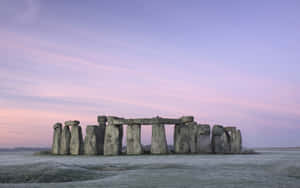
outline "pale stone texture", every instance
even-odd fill
[[[239,153],[239,143],[236,127],[225,127],[225,129],[228,133],[230,137],[230,153]]]
[[[214,125],[212,132],[212,148],[213,152],[217,154],[222,153],[224,153],[224,145],[222,135],[224,135],[224,130],[223,126],[218,125]]]
[[[64,128],[61,135],[61,139],[60,154],[62,155],[66,155],[70,154],[70,147],[71,133],[69,127],[70,126],[64,126]]]
[[[189,143],[190,149],[190,153],[196,153],[197,151],[197,132],[198,126],[196,122],[189,122],[191,123],[186,123],[189,128],[190,141]]]
[[[223,149],[223,153],[224,153],[226,154],[231,152],[230,143],[230,137],[227,131],[225,129],[221,137],[221,141]]]
[[[81,127],[77,125],[73,125],[75,126],[72,126],[71,133],[70,150],[70,154],[73,155],[78,155],[83,154],[84,146],[83,144],[82,131]]]
[[[76,120],[68,120],[70,121],[65,121],[65,126],[75,126],[80,124],[80,121]]]
[[[113,117],[107,117],[109,118],[108,124],[105,129],[104,149],[104,155],[120,155],[122,151],[122,146],[123,130],[123,126],[121,125],[112,124],[112,122],[110,119],[113,119]]]
[[[98,153],[99,155],[103,155],[104,151],[104,147],[105,131],[105,127],[107,126],[101,125],[100,124],[96,130],[97,137],[98,139],[98,144],[97,142],[98,148]]]
[[[98,153],[98,146],[99,138],[97,138],[97,132],[98,126],[95,126],[91,125],[86,127],[86,134],[84,142],[84,154],[89,155],[97,155]]]
[[[153,124],[152,127],[152,132],[151,149],[151,153],[154,154],[167,154],[168,152],[166,137],[164,124]]]
[[[198,125],[197,136],[197,153],[211,153],[212,151],[211,141],[210,136],[210,125],[204,124],[200,124]]]
[[[142,154],[143,152],[142,146],[141,143],[141,126],[142,125],[138,124],[127,125],[127,144],[126,151],[128,155],[135,155]]]
[[[181,123],[183,124],[176,124],[174,130],[174,152],[180,154],[189,153],[190,147],[190,131],[189,126],[186,126],[188,125]]]
[[[60,150],[61,141],[62,125],[61,123],[56,123],[56,125],[55,123],[53,127],[54,129],[53,137],[52,150],[52,154],[59,154]]]

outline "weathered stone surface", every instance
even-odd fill
[[[212,135],[217,136],[222,136],[222,135],[224,131],[224,130],[223,126],[219,125],[214,125],[213,128]]]
[[[113,121],[112,120],[116,117],[109,116],[108,119],[108,124],[105,129],[104,149],[104,155],[117,155],[121,154],[122,148],[123,129],[123,126],[121,125],[112,124]]]
[[[194,117],[192,116],[184,116],[180,118],[181,122],[182,123],[186,123],[193,122],[194,121]]]
[[[223,153],[229,153],[231,152],[230,143],[230,137],[227,131],[225,129],[224,132],[222,136],[221,135],[221,139],[223,150],[222,154]]]
[[[216,124],[213,128],[212,135],[212,148],[213,152],[217,154],[221,154],[224,153],[224,142],[223,144],[224,138],[222,138],[223,133],[224,135],[224,130],[223,126],[217,125]]]
[[[237,132],[236,127],[225,127],[225,129],[227,132],[230,138],[229,140],[230,148],[230,153],[238,153],[239,151],[239,145],[238,141],[239,142],[237,138]]]
[[[65,126],[75,126],[80,124],[80,121],[76,120],[68,120],[70,121],[65,121]]]
[[[224,127],[219,125],[215,125],[213,128],[212,141],[212,148],[214,153],[219,154],[230,153],[230,137],[228,133],[224,128]]]
[[[99,125],[97,129],[96,130],[97,137],[98,139],[98,144],[97,142],[98,148],[98,153],[99,155],[103,155],[104,151],[104,147],[105,131],[105,127],[107,126]]]
[[[183,124],[176,124],[174,130],[174,152],[177,153],[183,154],[184,153],[189,153],[190,149],[190,130],[189,126],[186,125],[182,123]]]
[[[154,154],[167,154],[168,152],[166,137],[164,124],[153,124],[152,127],[152,132],[151,149],[151,153]]]
[[[99,139],[97,137],[97,132],[98,126],[97,126],[90,125],[86,127],[86,134],[84,142],[84,154],[87,155],[97,155],[98,153],[98,145]]]
[[[61,141],[62,125],[61,123],[56,123],[55,125],[54,123],[53,129],[54,127],[53,137],[52,150],[52,154],[59,154],[60,150]]]
[[[194,116],[185,116],[181,118],[178,119],[164,118],[157,116],[158,117],[150,118],[142,118],[128,119],[117,117],[110,118],[109,122],[107,123],[114,124],[125,124],[129,125],[134,124],[148,125],[159,124],[179,124],[183,123],[192,122],[194,118],[192,117]],[[111,115],[110,117],[112,117]]]
[[[142,154],[143,152],[142,146],[141,143],[141,126],[142,125],[138,124],[127,125],[127,144],[126,151],[128,155],[135,155]]]
[[[238,144],[237,148],[238,148],[237,152],[240,153],[242,152],[242,137],[241,132],[238,128],[237,132],[237,136]]]
[[[70,130],[68,126],[64,126],[64,128],[61,135],[61,139],[60,154],[62,155],[66,155],[70,154],[70,146],[71,134]]]
[[[80,126],[76,125],[74,125],[73,127],[72,125],[71,132],[70,151],[70,154],[73,155],[78,155],[83,154],[84,147],[83,143],[82,130]]]
[[[203,124],[199,124],[198,126],[197,137],[197,153],[211,153],[212,151],[211,141],[210,136],[210,125]]]
[[[196,153],[197,151],[197,136],[198,126],[196,122],[189,122],[191,123],[186,123],[186,124],[189,128],[190,141],[189,143],[190,149],[190,153]]]
[[[99,117],[98,115],[97,120],[100,126],[101,125],[102,126],[103,125],[104,127],[107,121],[107,117],[103,115],[100,116]]]

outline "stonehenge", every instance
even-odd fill
[[[62,132],[61,137],[60,153],[62,155],[66,155],[70,154],[70,149],[71,133],[69,128],[70,127],[65,125]]]
[[[122,148],[123,131],[123,127],[122,124],[116,123],[114,123],[113,119],[119,119],[119,118],[111,116],[109,116],[108,118],[107,116],[108,122],[108,123],[105,129],[104,144],[104,155],[117,155],[121,154]]]
[[[97,132],[98,126],[96,126],[90,125],[86,127],[86,134],[84,142],[84,154],[89,155],[97,155],[99,153],[98,148],[99,141],[99,137],[97,136]]]
[[[77,121],[73,121],[73,122],[69,124],[69,122],[65,122],[65,126],[66,125],[72,126],[71,131],[70,149],[70,154],[73,155],[78,155],[83,154],[83,140],[81,126],[79,126],[79,122]]]
[[[61,123],[55,123],[53,127],[54,129],[53,140],[52,149],[52,153],[55,154],[59,154],[60,150],[61,143],[61,139],[62,125]]]
[[[127,144],[126,151],[128,155],[138,155],[143,153],[143,149],[141,143],[141,125],[139,124],[132,124],[127,126],[127,137],[126,135],[127,140]]]
[[[211,153],[212,151],[211,145],[210,132],[210,126],[207,124],[200,124],[198,125],[197,134],[197,138],[196,136],[197,142],[197,153]]]
[[[168,149],[166,137],[164,124],[157,123],[152,125],[152,131],[151,148],[151,154],[166,154],[168,153]]]
[[[235,127],[230,126],[215,125],[211,128],[209,124],[200,124],[195,121],[193,116],[185,116],[175,119],[158,117],[148,118],[132,118],[128,119],[119,117],[102,115],[97,117],[98,125],[90,125],[86,126],[86,133],[83,141],[82,128],[81,130],[80,121],[76,120],[65,121],[63,129],[61,123],[54,123],[53,130],[52,154],[57,155],[97,155],[112,156],[124,154],[131,155],[139,155],[144,154],[144,149],[141,143],[141,126],[144,125],[152,126],[152,134],[150,152],[152,154],[168,154],[172,153],[181,154],[238,154],[242,152],[242,138],[241,131]],[[165,128],[166,125],[174,125],[174,132],[173,136],[174,146],[170,151],[167,142]],[[123,125],[127,125],[126,138],[126,149],[122,153],[123,130]]]

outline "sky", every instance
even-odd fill
[[[184,115],[193,115],[198,123],[219,124],[226,126],[237,126],[242,132],[244,147],[275,147],[300,146],[300,8],[300,1],[296,0],[281,1],[273,0],[263,0],[241,1],[237,0],[187,1],[166,0],[114,1],[77,0],[67,1],[19,0],[21,1],[0,0],[0,147],[51,147],[54,123],[69,120],[80,120],[82,127],[97,124],[97,115],[111,115],[129,118],[150,117],[159,116],[171,118],[178,118]],[[142,144],[151,143],[151,126],[142,126]],[[166,126],[168,144],[173,142],[173,126]]]

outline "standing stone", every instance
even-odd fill
[[[98,126],[93,126],[91,125],[86,127],[86,134],[84,142],[84,154],[89,155],[97,155],[98,153],[98,145],[99,139],[97,137],[97,132]]]
[[[69,127],[70,126],[64,126],[64,128],[62,132],[61,139],[60,154],[62,155],[66,155],[70,154],[70,147],[71,133]]]
[[[98,147],[98,154],[103,155],[104,147],[105,131],[105,125],[99,125],[96,130],[97,137],[98,141],[97,143]]]
[[[219,125],[214,125],[212,133],[212,149],[214,153],[218,154],[220,153],[224,153],[224,145],[222,135],[224,135],[224,130],[223,126]]]
[[[56,125],[55,123],[53,127],[54,129],[53,137],[52,150],[52,154],[59,154],[61,142],[62,125],[61,123],[56,123]]]
[[[112,123],[112,120],[117,117],[108,116],[108,124],[105,129],[104,148],[104,155],[120,155],[122,151],[122,147],[123,129],[123,125],[117,125]]]
[[[197,153],[211,153],[212,151],[210,135],[210,125],[204,124],[200,124],[198,125],[197,138]]]
[[[230,145],[230,137],[227,131],[225,129],[221,137],[221,140],[223,149],[223,153],[227,154],[230,153],[231,150]]]
[[[236,148],[238,148],[237,152],[240,153],[242,152],[242,137],[241,132],[238,128],[237,133],[238,147]]]
[[[141,125],[139,124],[132,124],[127,126],[127,145],[126,150],[128,155],[138,155],[143,153],[143,151],[141,143]]]
[[[190,127],[183,123],[181,124],[177,124],[175,125],[174,134],[174,152],[180,154],[189,153],[190,149]]]
[[[239,141],[238,139],[236,127],[225,127],[225,129],[229,135],[230,139],[230,153],[239,153]]]
[[[196,122],[189,122],[191,123],[187,123],[187,125],[189,128],[190,141],[189,142],[190,149],[190,153],[196,153],[197,151],[197,134],[198,126]]]
[[[73,155],[78,155],[83,154],[84,147],[83,145],[82,130],[80,126],[78,125],[73,125],[71,130],[71,134],[70,149],[70,154]]]
[[[166,137],[164,124],[153,124],[152,127],[152,132],[151,149],[151,153],[154,154],[167,154],[168,152],[167,142]]]

